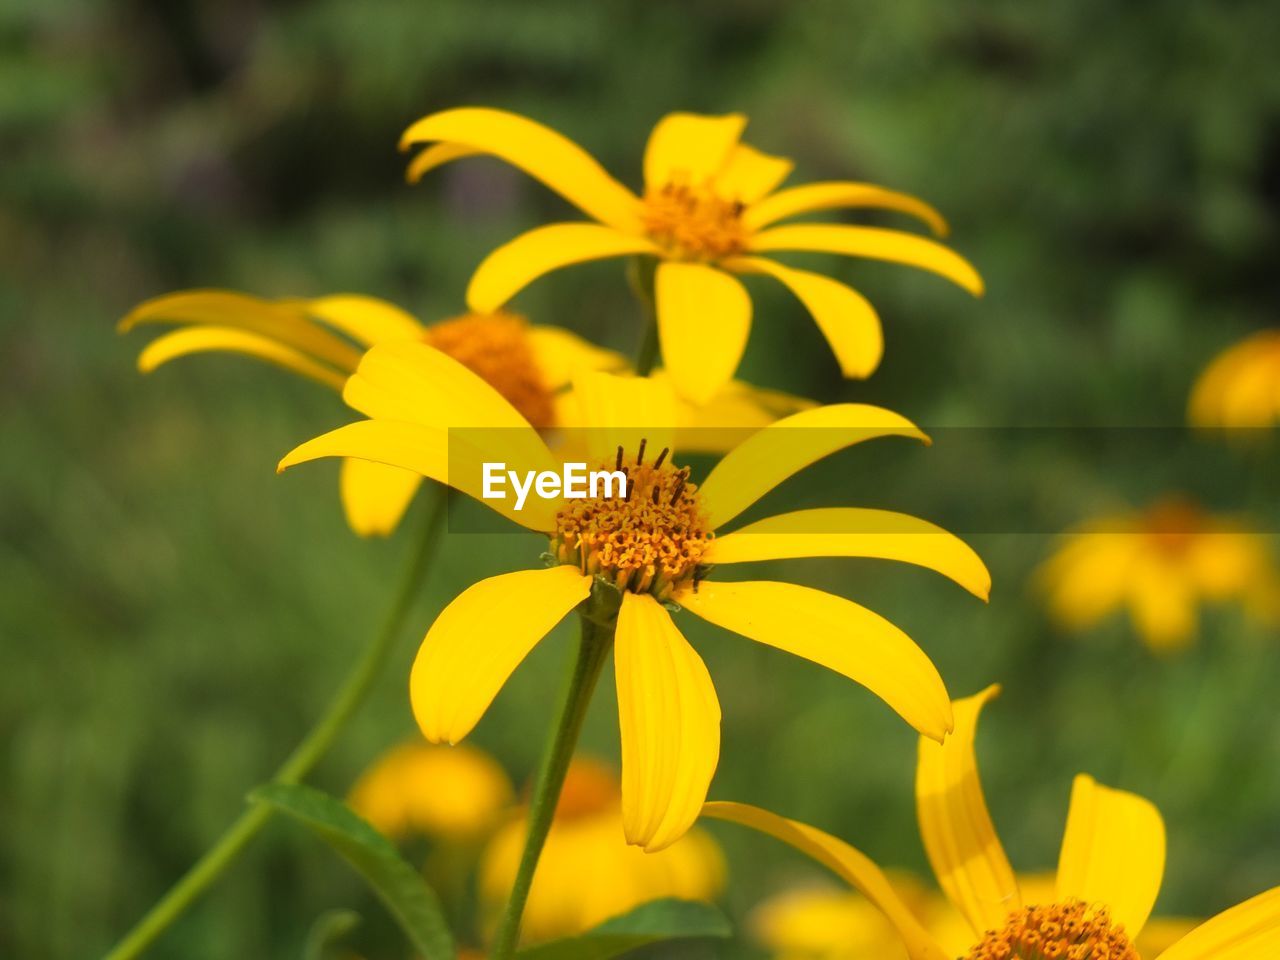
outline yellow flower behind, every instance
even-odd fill
[[[951,727],[951,703],[930,659],[903,631],[863,606],[824,591],[776,581],[723,582],[705,579],[710,566],[801,557],[872,557],[909,563],[941,573],[984,599],[990,589],[990,573],[969,546],[937,526],[904,514],[852,507],[802,510],[762,519],[720,537],[718,532],[788,477],[838,450],[881,436],[928,438],[905,418],[881,408],[849,403],[806,410],[757,430],[722,458],[699,486],[673,449],[675,413],[670,389],[658,381],[593,373],[578,380],[584,409],[593,419],[594,467],[628,472],[627,496],[531,498],[518,510],[511,499],[482,498],[482,463],[503,462],[520,476],[560,472],[561,463],[520,413],[466,367],[422,343],[374,346],[345,387],[344,398],[368,418],[308,441],[284,457],[280,469],[321,457],[358,457],[407,469],[449,484],[523,527],[548,537],[547,566],[492,577],[470,586],[443,611],[425,636],[412,670],[409,693],[419,726],[430,741],[457,743],[471,731],[520,662],[559,621],[593,595],[609,600],[622,745],[622,814],[627,840],[654,852],[675,842],[695,820],[718,762],[721,711],[708,671],[671,616],[684,610],[728,630],[826,666],[871,689],[920,732],[940,740]]]
[[[522,924],[523,939],[534,942],[576,935],[651,900],[665,898],[710,901],[721,892],[724,882],[724,860],[718,844],[697,827],[662,852],[647,854],[625,843],[622,834],[621,792],[615,772],[590,759],[576,758],[571,763],[552,826],[538,864]],[[519,816],[498,832],[483,853],[480,871],[480,895],[485,914],[495,918],[510,892],[525,841],[526,822]]]
[[[1188,418],[1194,426],[1210,428],[1250,428],[1271,427],[1280,424],[1280,330],[1270,330],[1256,333],[1219,354],[1202,373],[1193,388],[1188,407]]]
[[[1185,498],[1166,498],[1143,512],[1100,519],[1067,536],[1056,553],[1044,563],[1036,575],[1052,617],[1070,631],[1090,628],[1118,609],[1126,609],[1139,636],[1154,651],[1165,652],[1184,648],[1195,636],[1199,606],[1209,602],[1237,602],[1257,618],[1272,619],[1280,609],[1280,574],[1273,563],[1266,536],[1246,532],[1238,522],[1209,514]]]
[[[867,183],[835,181],[778,189],[791,172],[791,161],[760,152],[740,141],[747,119],[739,113],[720,116],[674,113],[663,118],[651,131],[643,161],[644,193],[638,196],[606,172],[594,158],[562,135],[523,116],[495,109],[459,108],[428,115],[407,128],[400,145],[405,149],[431,143],[412,160],[408,175],[412,182],[439,165],[479,153],[496,156],[536,178],[598,222],[557,223],[529,231],[492,252],[473,274],[466,296],[471,310],[496,311],[530,282],[555,269],[581,262],[634,254],[659,259],[653,288],[663,360],[683,396],[704,404],[728,382],[738,365],[749,336],[752,300],[735,274],[767,275],[787,286],[813,317],[847,377],[867,377],[878,366],[884,345],[879,320],[871,304],[854,289],[821,274],[786,266],[762,254],[804,250],[902,263],[937,273],[978,296],[983,282],[970,264],[948,248],[917,234],[884,228],[835,224],[777,224],[802,214],[839,208],[880,208],[913,215],[942,236],[947,226],[934,209],[916,198]]]
[[[957,948],[931,933],[887,875],[859,850],[813,827],[740,803],[709,803],[704,814],[742,824],[781,839],[825,866],[862,893],[891,923],[911,960],[1140,960],[1137,947],[1159,892],[1164,873],[1166,844],[1164,823],[1156,807],[1140,796],[1103,786],[1082,773],[1075,780],[1052,891],[1018,882],[991,821],[979,779],[974,747],[980,710],[999,690],[993,686],[980,694],[955,702],[955,731],[941,744],[921,737],[916,778],[917,813],[924,845],[940,888],[968,925],[967,942]],[[1155,960],[1271,960],[1280,955],[1280,886],[1200,923],[1157,954]]]

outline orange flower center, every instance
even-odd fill
[[[611,769],[596,761],[580,757],[574,759],[570,765],[556,809],[554,817],[557,822],[562,822],[586,818],[617,809],[620,799],[620,792],[617,776]]]
[[[528,333],[528,322],[520,315],[498,312],[490,315],[467,314],[437,323],[427,329],[423,338],[426,343],[451,357],[485,380],[538,430],[555,426],[553,396],[537,363]]]
[[[1003,929],[988,932],[963,960],[1141,960],[1121,925],[1113,923],[1105,907],[1088,905],[1078,900],[1070,900],[1065,903],[1026,907],[1010,915]]]
[[[647,233],[658,245],[677,258],[689,260],[715,259],[739,254],[746,248],[748,236],[742,221],[743,204],[736,200],[725,200],[706,187],[697,187],[675,181],[666,183],[660,190],[646,192],[642,219]]]
[[[1170,497],[1152,506],[1142,520],[1143,528],[1155,546],[1167,554],[1179,555],[1185,552],[1204,531],[1206,526],[1206,517],[1202,510],[1192,502],[1180,497]]]
[[[696,485],[688,482],[689,468],[676,468],[666,461],[668,451],[664,448],[652,462],[644,463],[645,443],[642,439],[636,458],[628,459],[620,446],[615,460],[596,469],[622,471],[627,477],[626,496],[594,497],[571,501],[557,514],[555,531],[551,540],[551,553],[559,563],[573,566],[611,582],[617,589],[651,594],[661,601],[669,598],[676,587],[700,577],[702,560],[713,537],[699,502]]]

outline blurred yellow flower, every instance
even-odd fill
[[[993,686],[981,694],[955,702],[955,730],[942,744],[921,737],[916,780],[917,811],[924,845],[939,886],[970,927],[966,943],[956,946],[934,937],[883,871],[860,851],[813,827],[740,803],[709,803],[705,814],[752,827],[794,846],[843,878],[877,906],[895,928],[910,960],[1139,960],[1135,943],[1142,934],[1161,886],[1165,863],[1165,828],[1159,812],[1147,799],[1103,786],[1084,774],[1075,779],[1053,892],[1023,888],[1016,877],[992,824],[979,779],[974,747],[979,711],[999,690]],[[1280,886],[1202,922],[1157,955],[1160,960],[1273,960],[1280,955]]]
[[[483,499],[481,463],[502,462],[519,476],[560,472],[560,463],[530,424],[485,382],[448,356],[421,343],[374,346],[344,388],[346,402],[372,419],[347,425],[299,446],[281,461],[280,469],[321,457],[360,457],[414,471],[449,484],[511,520],[550,539],[547,568],[499,575],[470,586],[443,611],[427,633],[413,667],[410,692],[417,721],[429,741],[456,743],[469,733],[527,652],[601,583],[617,609],[614,654],[623,755],[623,819],[627,839],[653,852],[675,842],[696,819],[718,761],[720,709],[706,666],[675,625],[669,603],[752,639],[814,661],[867,686],[923,734],[941,739],[951,726],[951,703],[931,660],[903,631],[863,606],[819,590],[782,582],[708,582],[701,579],[711,565],[812,556],[874,557],[908,562],[942,573],[985,599],[991,580],[980,558],[958,538],[923,520],[887,511],[839,508],[804,510],[763,519],[717,539],[714,533],[794,473],[832,453],[868,439],[893,435],[927,439],[910,421],[881,408],[849,403],[806,410],[758,430],[721,459],[700,487],[689,482],[690,470],[674,463],[672,391],[659,381],[594,373],[580,378],[577,389],[596,428],[588,433],[595,466],[628,471],[627,497],[531,498],[519,510],[510,499]]]
[[[1166,498],[1141,513],[1102,518],[1067,536],[1058,551],[1044,563],[1036,575],[1052,616],[1066,628],[1076,630],[1091,627],[1116,610],[1126,608],[1138,634],[1153,651],[1169,651],[1184,647],[1196,634],[1198,606],[1206,602],[1236,601],[1256,617],[1271,618],[1280,607],[1280,577],[1272,561],[1266,535],[1247,533],[1238,522],[1209,514],[1184,498]]]
[[[450,748],[417,741],[400,744],[384,753],[364,772],[353,787],[348,798],[351,808],[384,834],[397,840],[420,835],[438,841],[465,843],[479,839],[496,827],[513,802],[513,789],[505,771],[490,755],[466,745]]]
[[[1230,347],[1217,356],[1203,372],[1194,386],[1189,403],[1188,416],[1191,423],[1199,427],[1245,428],[1271,427],[1280,422],[1280,330],[1270,330],[1257,333]]]
[[[711,900],[721,892],[724,880],[724,860],[717,843],[697,827],[661,852],[648,854],[623,842],[621,796],[616,773],[595,761],[577,757],[571,763],[552,826],[538,863],[522,924],[524,940],[533,942],[575,935],[650,900],[671,897],[689,900]],[[486,913],[496,918],[510,891],[525,842],[526,824],[523,818],[513,820],[496,835],[481,857],[480,896]]]
[[[739,141],[747,121],[741,113],[716,116],[676,113],[664,117],[650,133],[643,164],[645,191],[640,197],[607,173],[593,157],[559,133],[520,115],[494,109],[459,108],[428,115],[408,128],[401,139],[402,149],[430,143],[409,165],[411,182],[439,165],[477,153],[497,156],[544,183],[598,222],[559,223],[533,229],[491,253],[473,275],[466,297],[471,309],[483,312],[498,309],[533,279],[573,263],[630,255],[658,258],[654,289],[661,352],[681,394],[698,403],[707,402],[734,374],[747,342],[752,310],[750,296],[733,274],[763,274],[782,282],[803,303],[828,341],[846,377],[866,377],[878,366],[883,346],[879,319],[867,300],[851,288],[821,274],[788,267],[759,254],[789,251],[814,251],[897,262],[937,273],[978,296],[983,284],[972,265],[945,246],[913,233],[874,227],[833,224],[775,225],[803,213],[840,208],[882,208],[914,215],[942,236],[947,226],[935,210],[918,199],[868,183],[824,182],[776,190],[793,169],[791,161],[763,153]]]

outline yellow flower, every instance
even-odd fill
[[[697,827],[663,851],[649,855],[623,842],[619,784],[615,773],[595,761],[577,758],[571,764],[546,844],[540,857],[522,923],[523,938],[531,942],[575,935],[648,901],[668,897],[690,900],[711,900],[722,890],[724,879],[723,855],[715,841]],[[509,894],[525,842],[526,826],[523,817],[513,820],[495,836],[483,854],[480,871],[480,896],[487,913],[496,916]]]
[[[1127,608],[1136,631],[1152,650],[1167,651],[1183,648],[1196,634],[1197,608],[1202,602],[1235,600],[1261,619],[1273,616],[1280,601],[1280,582],[1263,535],[1246,533],[1237,522],[1211,515],[1183,498],[1166,498],[1142,513],[1103,518],[1068,536],[1058,551],[1043,565],[1037,575],[1052,615],[1067,629],[1089,628],[1119,608]]]
[[[396,343],[373,347],[346,385],[344,399],[371,419],[353,423],[301,445],[282,460],[280,468],[321,457],[359,457],[408,469],[445,482],[548,540],[550,567],[495,576],[469,587],[442,612],[423,640],[411,676],[411,700],[420,728],[432,742],[456,743],[469,733],[527,652],[601,583],[616,606],[615,669],[622,739],[624,824],[628,841],[656,851],[677,840],[696,818],[718,759],[720,710],[705,664],[676,627],[667,604],[675,604],[729,630],[817,662],[867,686],[923,733],[940,739],[951,727],[951,705],[935,667],[905,633],[866,608],[819,590],[778,582],[708,582],[701,579],[710,565],[809,556],[860,556],[900,560],[938,571],[985,598],[990,574],[971,548],[938,527],[907,515],[864,509],[803,510],[761,520],[717,539],[714,533],[791,475],[824,456],[867,439],[892,435],[926,438],[911,422],[884,409],[854,404],[820,407],[774,422],[736,446],[697,487],[671,451],[672,391],[649,379],[587,374],[577,386],[598,428],[590,432],[596,467],[629,471],[628,499],[603,495],[595,499],[530,498],[519,511],[511,499],[482,499],[482,463],[504,463],[521,477],[562,470],[541,437],[510,404],[466,368],[426,345]]]
[[[397,840],[416,835],[449,842],[469,842],[480,838],[496,827],[513,802],[513,788],[503,768],[485,752],[466,746],[451,749],[419,742],[404,743],[387,751],[366,770],[352,788],[349,798],[350,807],[383,833]]]
[[[1280,423],[1280,329],[1257,333],[1230,347],[1215,358],[1196,381],[1189,403],[1188,415],[1191,423],[1199,427],[1248,428],[1270,427]]]
[[[896,928],[910,960],[1052,960],[1139,960],[1134,942],[1142,934],[1161,886],[1165,862],[1165,827],[1157,808],[1140,796],[1102,786],[1085,774],[1075,779],[1052,895],[1021,888],[990,819],[980,783],[973,744],[981,707],[999,691],[994,687],[955,703],[955,730],[942,744],[920,739],[916,786],[917,812],[925,848],[940,888],[969,925],[969,942],[956,950],[931,935],[885,875],[867,856],[829,834],[760,809],[737,803],[708,803],[705,814],[750,826],[790,844],[839,875],[875,904]],[[1280,954],[1280,890],[1279,886],[1203,922],[1157,955],[1161,960],[1272,960]]]
[[[410,126],[401,139],[402,149],[429,143],[408,168],[412,182],[442,163],[477,154],[495,155],[536,178],[598,222],[557,223],[529,231],[491,253],[472,276],[466,299],[473,311],[494,311],[537,277],[569,264],[627,255],[657,257],[655,291],[658,328],[663,357],[680,391],[695,402],[704,403],[732,376],[746,347],[752,311],[750,296],[733,274],[763,274],[785,284],[813,316],[847,377],[866,377],[878,366],[883,346],[878,316],[864,297],[849,287],[818,273],[788,267],[760,254],[790,251],[815,251],[896,262],[938,273],[978,296],[983,282],[970,264],[945,246],[913,233],[874,227],[809,223],[777,226],[780,221],[814,211],[853,207],[883,208],[914,215],[942,236],[947,227],[935,210],[918,199],[868,183],[823,182],[777,190],[793,168],[789,160],[767,155],[739,141],[747,120],[741,113],[715,117],[677,112],[664,117],[650,133],[643,164],[645,193],[640,197],[607,173],[592,156],[558,133],[521,115],[485,108],[460,108],[429,115]]]

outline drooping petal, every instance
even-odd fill
[[[343,460],[340,472],[340,493],[346,517],[353,531],[361,536],[388,536],[395,530],[421,484],[422,474],[370,461],[350,458]]]
[[[863,853],[840,840],[813,827],[746,804],[727,802],[708,802],[702,811],[704,816],[740,824],[771,836],[789,845],[827,868],[859,891],[880,909],[898,930],[911,960],[949,960],[948,955],[921,925],[880,868]]]
[[[671,181],[690,185],[701,185],[724,168],[732,152],[737,145],[747,121],[745,115],[733,114],[717,116],[686,113],[673,113],[665,116],[654,126],[647,143],[644,158],[644,181],[647,190],[658,190]]]
[[[848,207],[880,208],[906,213],[924,221],[937,236],[946,236],[948,232],[946,221],[931,205],[910,195],[866,183],[831,181],[804,184],[775,193],[752,205],[744,212],[743,222],[749,229],[758,230],[773,223],[796,215],[824,210]]]
[[[904,264],[938,274],[977,296],[982,296],[984,286],[980,276],[970,263],[952,250],[932,240],[905,232],[881,228],[840,225],[807,225],[778,226],[756,234],[751,241],[750,249],[757,252],[792,250],[821,252],[868,258]]]
[[[700,498],[714,529],[719,528],[799,470],[839,450],[870,439],[888,436],[905,436],[928,442],[928,437],[907,419],[886,409],[864,404],[834,404],[807,410],[779,420],[749,437],[726,455],[712,470],[700,488]]]
[[[767,154],[741,142],[730,153],[723,168],[715,175],[715,191],[720,197],[751,205],[772,191],[789,176],[794,166],[790,159]]]
[[[975,551],[956,536],[925,520],[905,514],[868,508],[821,508],[791,512],[763,519],[712,541],[707,556],[707,563],[715,564],[809,557],[869,557],[909,563],[939,572],[984,600],[990,595],[991,575]]]
[[[994,685],[980,694],[954,702],[955,728],[942,745],[922,737],[919,744],[916,786],[917,812],[925,849],[941,889],[968,921],[976,935],[1001,927],[1009,913],[1023,906],[1015,876],[990,819],[978,774],[974,746],[978,717],[982,706],[1000,691]]]
[[[620,353],[598,347],[580,336],[560,327],[536,324],[528,326],[527,333],[538,369],[547,388],[551,390],[559,390],[570,384],[576,375],[595,370],[620,371],[627,367],[627,360]]]
[[[1100,785],[1083,773],[1075,778],[1057,872],[1057,896],[1060,901],[1074,898],[1089,903],[1099,903],[1108,907],[1114,920],[1122,924],[1131,939],[1139,934],[1150,915],[1161,886],[1165,863],[1166,843],[1164,823],[1158,810],[1146,798]]]
[[[391,340],[411,340],[420,338],[425,331],[423,325],[408,312],[390,302],[374,297],[355,294],[340,294],[313,299],[306,302],[306,312],[319,319],[365,346]]]
[[[619,447],[630,457],[638,452],[640,441],[644,441],[651,461],[663,449],[673,447],[676,419],[675,398],[670,384],[653,378],[615,375],[602,372],[591,372],[579,376],[575,381],[573,396],[577,405],[570,425],[583,429],[585,446],[594,461],[613,460]]]
[[[787,267],[766,258],[742,257],[723,261],[724,268],[736,272],[765,274],[773,277],[788,287],[810,313],[835,355],[844,376],[851,378],[866,378],[877,368],[883,353],[883,334],[878,315],[869,301],[854,289],[821,274]]]
[[[1152,650],[1167,652],[1185,647],[1194,635],[1197,623],[1196,600],[1188,572],[1162,556],[1139,555],[1134,562],[1128,588],[1131,614],[1136,630]]]
[[[656,254],[659,248],[642,236],[621,232],[611,227],[588,223],[563,223],[548,225],[530,230],[492,251],[477,268],[470,281],[466,296],[469,309],[479,313],[495,312],[529,283],[547,273],[572,264],[633,254]]]
[[[703,581],[696,590],[688,587],[675,596],[677,602],[702,618],[748,638],[794,654],[831,669],[871,690],[921,734],[940,741],[952,726],[952,706],[944,684],[931,660],[903,631],[879,615],[844,598],[820,590],[787,583],[765,581],[723,582]]]
[[[657,268],[655,290],[659,334],[665,368],[680,394],[696,404],[706,403],[730,381],[745,349],[750,328],[752,307],[750,297],[742,284],[728,273],[706,264],[679,262],[663,262]]]
[[[340,392],[346,379],[345,373],[318,361],[294,348],[245,329],[208,325],[197,325],[169,332],[157,338],[146,346],[138,357],[138,369],[145,374],[176,358],[202,352],[228,352],[251,356],[315,380]]]
[[[623,817],[627,841],[654,853],[679,839],[697,819],[718,761],[720,737],[720,709],[714,688],[703,661],[683,637],[664,608],[652,596],[624,592],[616,629],[615,666],[622,749]]]
[[[520,571],[488,578],[469,587],[445,608],[428,631],[415,658],[410,677],[411,702],[415,718],[425,737],[435,743],[456,743],[468,735],[511,674],[536,644],[570,611],[590,593],[591,578],[572,567],[558,566],[545,569]]]
[[[436,143],[422,150],[413,158],[406,169],[406,183],[416,184],[430,171],[455,160],[483,154],[482,150],[459,143]]]
[[[1158,956],[1157,960],[1271,960],[1280,955],[1280,887],[1276,887],[1239,904],[1211,918]]]
[[[459,108],[439,112],[420,119],[407,129],[401,139],[401,150],[417,143],[440,141],[498,157],[537,179],[595,219],[623,231],[639,230],[639,200],[633,193],[607,173],[597,161],[574,142],[546,126],[514,113],[486,108]],[[446,161],[437,157],[429,166]]]
[[[1049,610],[1057,621],[1069,629],[1080,629],[1093,626],[1124,603],[1133,568],[1138,560],[1143,538],[1135,533],[1098,531],[1078,534],[1066,540],[1058,552],[1045,561],[1035,574],[1035,580],[1045,594]]]

